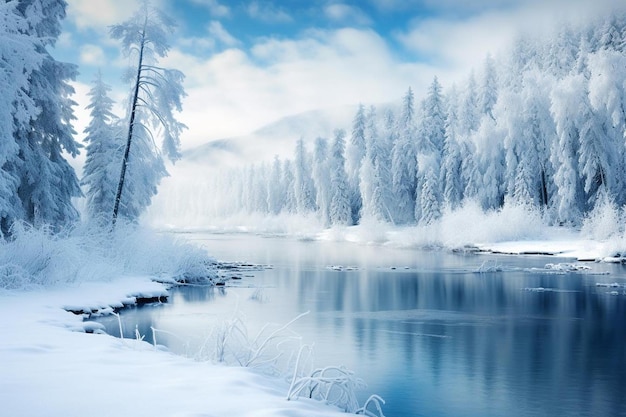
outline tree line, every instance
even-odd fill
[[[215,182],[222,210],[268,213],[317,213],[325,224],[356,224],[366,217],[397,224],[429,224],[438,219],[445,210],[454,210],[468,200],[478,201],[485,210],[499,209],[506,204],[522,204],[541,211],[550,223],[577,226],[597,204],[625,205],[626,198],[626,12],[616,12],[584,26],[560,25],[547,40],[525,35],[517,38],[511,49],[495,57],[487,56],[478,71],[472,70],[464,82],[444,89],[435,76],[424,98],[417,102],[410,87],[399,105],[382,108],[360,105],[354,117],[350,131],[337,130],[332,138],[317,138],[310,150],[301,139],[297,142],[293,158],[248,166],[228,173]]]

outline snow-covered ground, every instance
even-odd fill
[[[146,277],[124,277],[107,282],[95,282],[31,291],[5,291],[0,293],[0,414],[7,416],[89,417],[136,416],[320,416],[346,415],[323,403],[305,399],[286,401],[288,386],[284,380],[268,378],[245,368],[229,367],[198,362],[155,349],[149,343],[115,338],[107,335],[84,333],[85,324],[81,317],[67,312],[64,308],[99,308],[116,304],[132,295],[161,295],[166,288]]]
[[[170,282],[174,279],[201,279],[215,277],[214,261],[204,251],[170,235],[159,235],[149,230],[118,224],[114,232],[82,225],[61,236],[17,225],[10,240],[0,240],[0,416],[90,416],[107,416],[329,416],[339,414],[338,409],[310,400],[287,401],[287,381],[265,377],[248,369],[201,363],[159,350],[145,342],[118,339],[104,334],[89,334],[84,331],[98,329],[97,323],[83,322],[83,317],[65,310],[90,311],[107,309],[133,303],[136,297],[148,298],[162,295],[166,292],[165,284],[154,282],[153,278]]]

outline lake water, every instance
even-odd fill
[[[626,268],[621,265],[584,264],[592,269],[560,274],[544,268],[547,263],[572,262],[566,259],[464,254],[329,242],[301,241],[289,238],[220,234],[190,234],[186,237],[205,247],[216,259],[272,265],[272,269],[249,273],[225,288],[186,287],[174,290],[170,303],[153,308],[136,308],[123,313],[126,337],[133,337],[136,328],[149,339],[151,326],[163,331],[156,338],[175,352],[195,355],[218,325],[238,313],[252,334],[269,322],[284,324],[301,313],[311,312],[289,326],[308,344],[314,344],[316,366],[345,365],[369,384],[361,394],[361,402],[374,392],[387,400],[384,410],[387,417],[414,416],[444,417],[471,416],[626,416]],[[103,320],[112,334],[117,333],[117,322],[111,318]],[[497,272],[475,273],[482,266],[497,266]]]

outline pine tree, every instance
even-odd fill
[[[569,76],[558,82],[551,92],[551,111],[555,123],[558,139],[552,145],[550,156],[552,163],[556,168],[554,178],[556,187],[555,204],[556,218],[559,223],[569,223],[578,224],[584,211],[584,200],[582,196],[582,187],[578,179],[579,165],[577,154],[580,145],[579,140],[578,129],[572,116],[575,112],[578,104],[571,96],[571,92],[576,89],[580,79],[575,76]]]
[[[445,113],[443,107],[443,99],[441,86],[436,76],[429,88],[427,96],[422,104],[423,112],[417,135],[418,139],[417,146],[418,169],[416,181],[417,187],[415,207],[415,219],[419,221],[424,214],[424,210],[428,211],[429,215],[441,210],[437,208],[432,211],[423,205],[425,198],[432,200],[437,200],[438,207],[442,198],[438,175],[441,169],[441,162],[445,139]],[[426,190],[433,195],[426,197],[421,197],[422,190]],[[427,166],[421,167],[419,163],[420,160],[427,162]],[[433,182],[426,187],[424,183],[426,180]],[[426,179],[427,175],[432,176]],[[436,173],[435,177],[431,178]]]
[[[462,202],[464,186],[462,180],[461,163],[461,152],[458,140],[458,95],[454,86],[447,94],[447,115],[445,127],[445,132],[444,147],[440,175],[443,185],[443,200],[445,205],[452,209],[458,208]]]
[[[459,110],[458,112],[459,140],[462,158],[462,163],[461,167],[463,182],[465,186],[463,193],[465,198],[478,198],[480,194],[482,178],[482,174],[479,168],[479,159],[476,146],[473,138],[480,125],[480,114],[478,104],[478,99],[477,86],[473,70],[469,76],[465,90],[460,97]]]
[[[378,171],[376,166],[377,162],[377,156],[376,154],[379,150],[376,145],[379,140],[375,120],[375,110],[373,106],[368,115],[368,122],[366,127],[363,127],[363,134],[365,138],[365,143],[366,151],[359,172],[359,188],[362,199],[361,218],[370,218],[382,220],[382,216],[377,207],[377,202],[380,192],[380,180]]]
[[[421,214],[419,222],[420,224],[427,225],[431,224],[436,220],[440,218],[442,213],[439,180],[438,176],[436,173],[436,163],[430,158],[432,160],[424,160],[421,165],[424,179],[422,182],[421,197],[420,201],[418,202],[421,208],[420,213]]]
[[[396,203],[395,208],[394,218],[397,223],[403,224],[411,222],[415,220],[414,216],[416,188],[417,162],[415,149],[414,102],[414,96],[411,88],[409,88],[403,100],[402,110],[398,127],[398,134],[393,146],[391,166],[392,174],[392,188]]]
[[[296,146],[294,162],[294,182],[296,206],[298,213],[305,213],[315,211],[315,188],[311,171],[312,168],[309,154],[308,154],[304,145],[304,141],[301,137],[297,142]]]
[[[365,136],[366,122],[365,108],[361,103],[353,119],[352,130],[349,142],[346,147],[346,167],[348,184],[349,188],[352,218],[353,223],[357,223],[363,202],[359,186],[359,173],[366,151],[366,140]]]
[[[484,209],[497,209],[503,204],[504,196],[503,178],[505,174],[504,160],[505,156],[502,140],[505,132],[495,114],[503,107],[499,102],[499,82],[494,60],[488,55],[483,64],[483,69],[478,86],[478,92],[477,108],[479,120],[479,126],[476,132],[470,133],[477,148],[475,156],[476,171],[478,176],[475,180],[481,190],[476,196]]]
[[[621,174],[626,168],[626,150],[623,145],[626,133],[626,81],[626,58],[622,51],[612,50],[602,50],[589,57],[588,63],[589,73],[588,94],[591,107],[595,117],[606,137],[605,147],[609,157],[608,161],[610,172],[606,174],[610,180],[610,194],[616,204],[623,205],[626,201],[626,178]]]
[[[90,217],[99,218],[112,212],[116,189],[118,171],[122,153],[121,138],[119,130],[115,125],[115,117],[112,110],[114,104],[113,100],[109,98],[108,94],[111,88],[103,82],[101,72],[98,72],[88,95],[92,98],[87,108],[90,112],[91,120],[85,131],[85,137],[87,156],[83,171],[82,185],[86,186],[87,210]]]
[[[267,188],[267,204],[270,214],[279,214],[283,207],[286,190],[283,187],[282,179],[283,175],[282,168],[282,164],[278,156],[275,156],[268,179],[266,186]]]
[[[30,87],[30,76],[41,64],[45,56],[39,39],[29,32],[29,24],[23,13],[19,10],[17,1],[0,2],[0,38],[4,41],[0,42],[0,90],[2,94],[0,101],[0,237],[9,233],[13,221],[25,218],[22,203],[17,195],[17,191],[21,181],[20,174],[17,168],[22,164],[19,157],[19,151],[20,147],[16,140],[16,131],[21,130],[26,130],[40,112],[34,101],[28,94]]]
[[[342,130],[336,130],[335,137],[332,146],[329,160],[330,176],[330,187],[331,185],[329,213],[330,223],[334,225],[348,225],[352,224],[350,199],[346,172],[345,169],[345,132]]]
[[[38,67],[30,72],[29,78],[28,95],[35,109],[30,115],[20,114],[24,109],[17,109],[18,120],[25,122],[16,127],[13,135],[19,148],[17,155],[9,165],[4,167],[14,179],[18,179],[17,195],[21,203],[20,218],[36,226],[49,225],[57,228],[72,222],[78,218],[78,213],[72,204],[72,198],[82,195],[75,172],[63,155],[74,157],[79,153],[79,144],[74,140],[72,122],[75,119],[72,108],[76,103],[69,98],[75,91],[68,83],[76,77],[77,70],[75,65],[56,61],[48,52],[47,47],[53,47],[60,34],[61,21],[65,16],[66,2],[61,0],[23,0],[18,3],[17,12],[28,21],[28,27],[19,31],[25,35],[39,40],[35,44],[35,50],[42,58]]]
[[[148,1],[144,0],[140,8],[127,22],[111,27],[111,38],[121,40],[124,52],[128,55],[137,54],[137,63],[132,82],[127,138],[113,210],[113,224],[115,224],[125,187],[126,172],[134,157],[135,168],[144,171],[156,169],[157,176],[145,172],[140,174],[148,191],[139,197],[128,190],[125,199],[136,201],[125,204],[134,205],[143,210],[150,202],[162,177],[167,174],[159,151],[152,146],[143,146],[151,143],[143,138],[156,136],[157,130],[151,126],[158,126],[163,138],[161,150],[172,162],[180,157],[180,135],[185,126],[176,120],[174,112],[182,109],[182,99],[185,94],[182,85],[184,76],[181,71],[156,66],[158,59],[166,56],[170,48],[166,38],[174,31],[174,22],[161,11],[151,6]],[[137,137],[145,142],[131,152],[131,146]],[[144,166],[140,161],[147,161]]]
[[[330,225],[330,215],[331,187],[330,164],[328,154],[328,144],[326,139],[322,138],[317,138],[315,142],[313,168],[313,178],[316,190],[316,203],[321,220],[326,225]]]
[[[283,211],[290,213],[297,213],[296,207],[297,207],[295,192],[295,177],[293,163],[289,160],[285,160],[283,164],[282,171],[283,176],[282,179],[282,188],[285,194],[283,201]]]
[[[483,65],[483,70],[478,99],[478,106],[479,110],[482,114],[487,115],[492,119],[494,119],[493,110],[498,98],[498,85],[496,65],[495,61],[490,54],[488,54]]]

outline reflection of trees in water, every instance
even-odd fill
[[[580,410],[580,415],[620,415],[626,407],[622,389],[626,384],[623,370],[626,366],[626,301],[623,296],[613,297],[589,285],[589,278],[579,274],[554,275],[513,272],[501,274],[447,273],[404,271],[363,270],[305,273],[298,275],[299,295],[304,303],[308,294],[325,294],[315,299],[315,310],[319,312],[339,312],[349,319],[355,343],[363,351],[397,352],[409,367],[416,362],[427,362],[429,375],[433,383],[441,383],[455,373],[464,381],[475,385],[478,395],[492,395],[496,392],[509,397],[506,401],[538,415],[557,414],[574,409]],[[543,288],[548,290],[530,291],[526,288]]]

